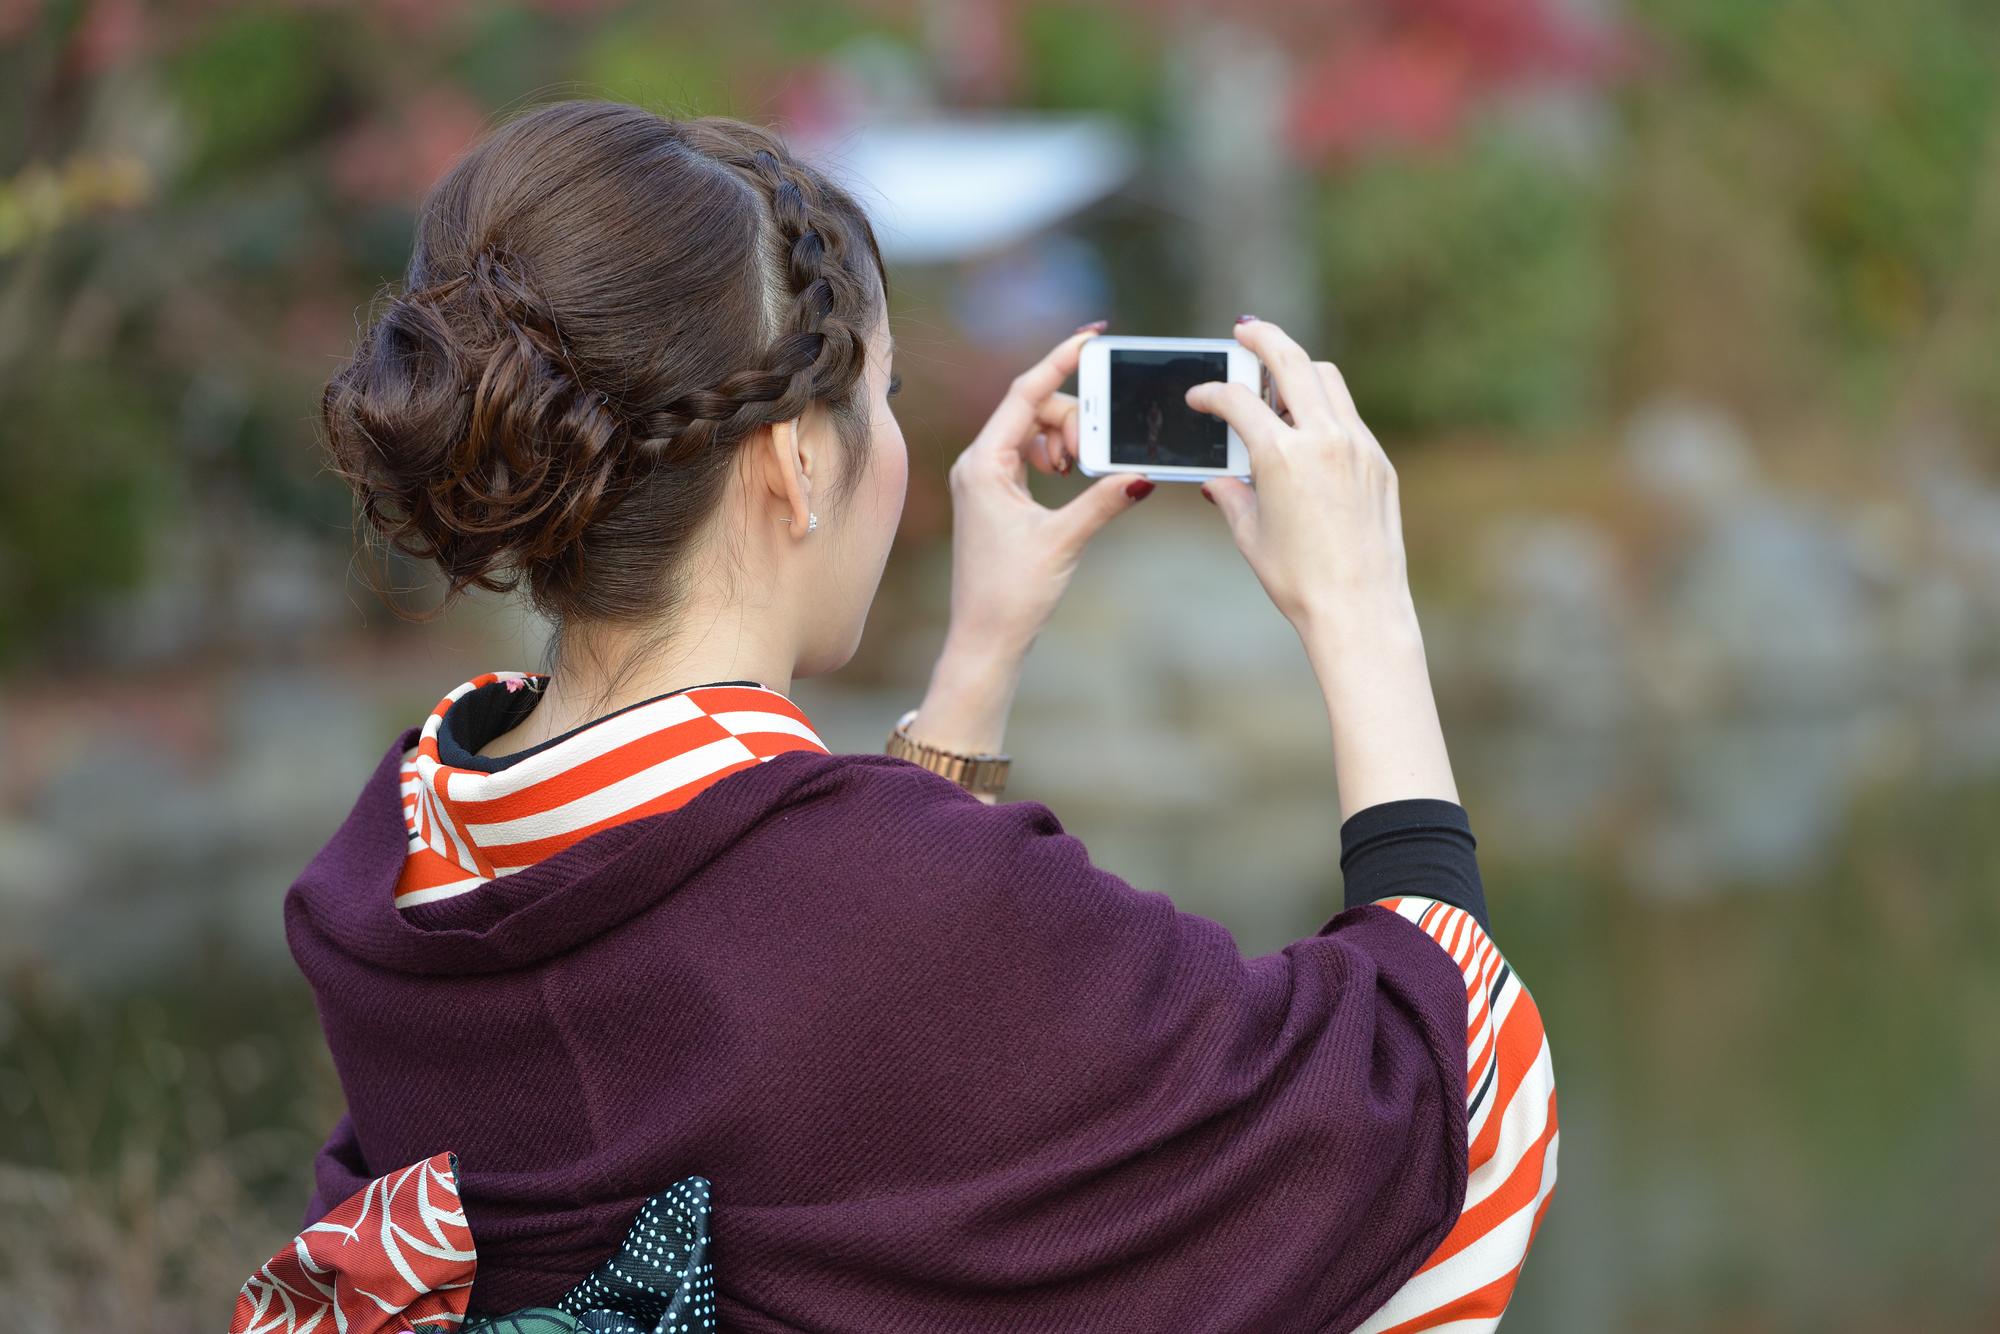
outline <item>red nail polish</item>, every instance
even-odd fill
[[[1059,463],[1057,470],[1061,475],[1067,476],[1071,473],[1073,465],[1073,461],[1066,456]]]
[[[1143,500],[1157,488],[1154,482],[1140,478],[1127,486],[1126,493],[1131,500],[1135,502]]]
[[[1256,322],[1260,322],[1259,317],[1254,315],[1246,314],[1244,315],[1239,315],[1236,320],[1237,325]]]
[[[1109,321],[1105,318],[1079,326],[1074,333],[1080,334],[1088,332],[1093,333],[1101,333],[1108,328]]]
[[[1217,504],[1205,483],[1200,489],[1201,496],[1212,505]]]

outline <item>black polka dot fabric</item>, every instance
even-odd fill
[[[708,1258],[710,1185],[705,1178],[690,1177],[646,1201],[618,1251],[551,1308],[528,1308],[505,1315],[470,1316],[457,1334],[676,1334],[716,1334],[713,1272]],[[446,1334],[422,1326],[418,1334]]]
[[[713,1334],[716,1328],[713,1271],[708,1257],[710,1188],[708,1180],[691,1176],[645,1202],[618,1252],[559,1301],[556,1308],[574,1317],[580,1329],[597,1334]]]

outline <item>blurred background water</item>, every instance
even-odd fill
[[[947,610],[949,464],[1018,367],[1081,321],[1109,315],[1117,332],[1217,335],[1240,310],[1280,320],[1340,363],[1401,472],[1414,583],[1500,940],[1544,1009],[1563,1093],[1562,1181],[1506,1327],[1558,1331],[2000,1330],[2000,378],[2000,14],[1971,0],[1318,0],[869,0],[812,2],[0,0],[0,1310],[7,1329],[219,1329],[237,1284],[292,1231],[339,1092],[281,934],[280,899],[395,734],[472,673],[541,662],[543,632],[516,607],[489,600],[420,626],[390,616],[355,560],[349,500],[316,451],[313,398],[407,253],[414,199],[483,126],[550,96],[607,96],[770,121],[856,186],[883,229],[914,469],[904,526],[857,661],[797,693],[835,748],[871,750],[921,691]],[[1229,925],[1247,954],[1311,933],[1339,904],[1338,820],[1324,714],[1299,647],[1193,492],[1168,486],[1102,536],[1031,662],[1010,736],[1017,798],[1047,801],[1104,865]],[[410,608],[435,597],[416,570],[386,566]]]

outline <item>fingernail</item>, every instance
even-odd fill
[[[1251,314],[1246,314],[1237,316],[1236,323],[1241,324],[1259,322],[1259,317]]]
[[[1140,478],[1127,486],[1126,493],[1131,500],[1135,502],[1143,500],[1157,488],[1154,482]]]
[[[1067,476],[1072,472],[1073,460],[1066,455],[1061,458],[1057,468],[1058,472],[1062,475]]]
[[[1212,505],[1217,504],[1205,483],[1200,489],[1201,496]]]
[[[1080,326],[1075,330],[1075,334],[1092,333],[1101,333],[1108,328],[1109,319],[1101,319]]]

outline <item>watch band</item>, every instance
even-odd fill
[[[1004,754],[967,755],[949,751],[913,740],[908,734],[908,729],[917,717],[917,710],[911,710],[899,719],[884,748],[887,754],[913,762],[954,782],[974,794],[996,795],[1005,789],[1012,758]]]

